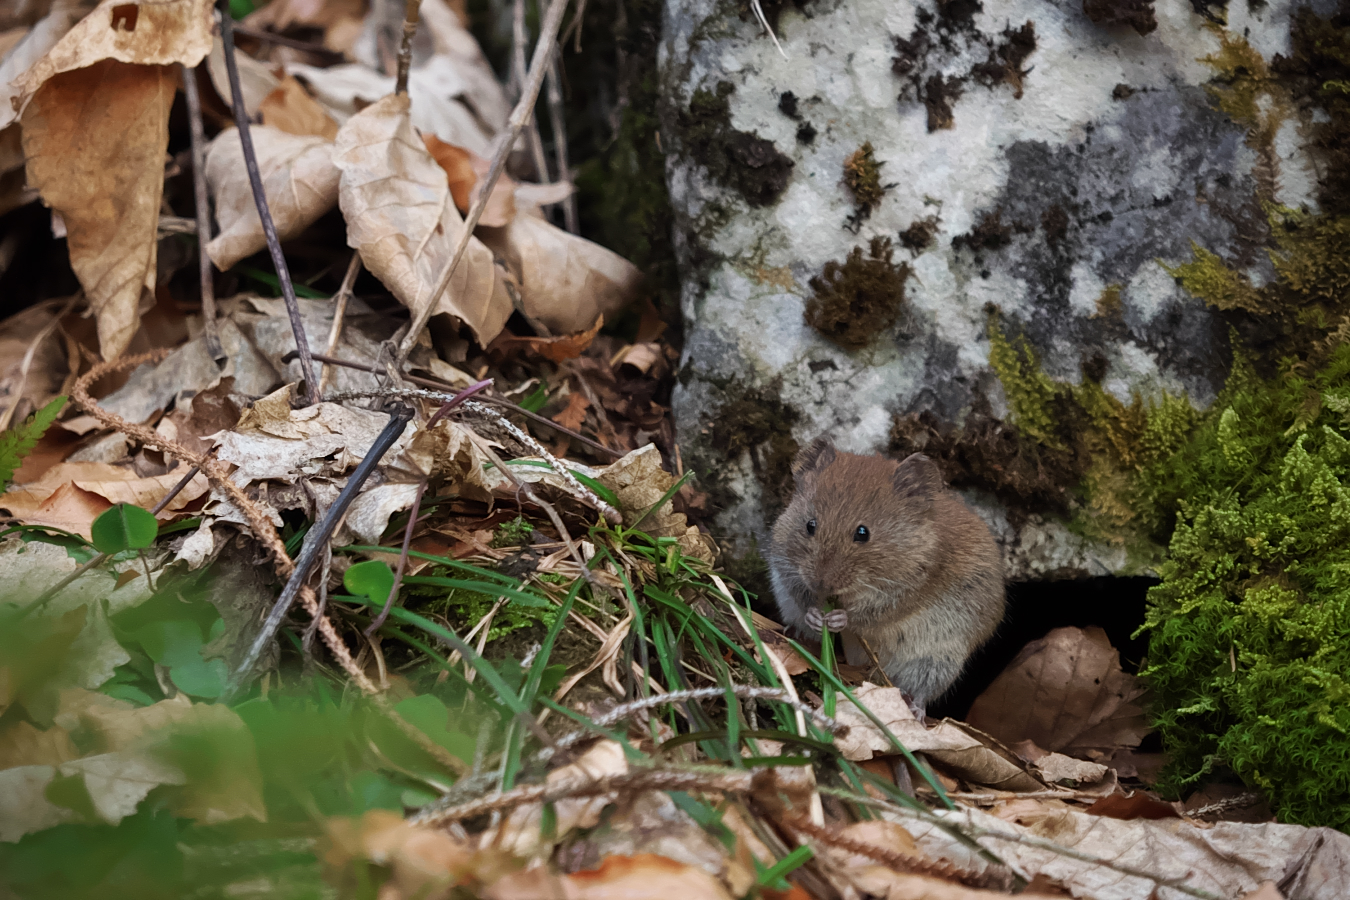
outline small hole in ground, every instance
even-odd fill
[[[1112,645],[1120,652],[1122,669],[1135,674],[1147,650],[1147,637],[1130,637],[1143,622],[1147,590],[1159,583],[1157,579],[1144,577],[1102,577],[1081,580],[1046,582],[1021,582],[1008,584],[1008,606],[1003,622],[993,639],[974,655],[962,677],[950,693],[928,710],[929,717],[949,716],[962,720],[973,702],[1006,667],[1027,643],[1042,637],[1054,628],[1099,626],[1105,631]]]

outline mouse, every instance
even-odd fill
[[[935,462],[919,453],[898,461],[879,455],[860,455],[840,451],[824,436],[800,450],[792,464],[794,495],[773,525],[767,562],[773,590],[785,627],[819,636],[823,628],[839,633],[849,664],[879,665],[894,686],[901,689],[920,722],[929,703],[938,699],[955,683],[970,656],[996,632],[1005,612],[1005,578],[1001,551],[988,526],[944,480]]]

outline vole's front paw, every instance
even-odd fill
[[[820,610],[813,607],[806,610],[804,621],[808,629],[813,632],[819,632],[824,624],[824,618]]]
[[[846,609],[836,609],[831,611],[823,616],[823,621],[826,627],[832,632],[838,632],[843,630],[848,627],[848,617]]]

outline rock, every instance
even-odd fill
[[[1258,182],[1283,205],[1315,207],[1316,179],[1292,118],[1273,140],[1274,160],[1254,151],[1246,128],[1218,109],[1206,88],[1216,70],[1200,60],[1223,49],[1222,8],[1181,0],[1106,2],[1003,0],[763,2],[786,58],[742,4],[667,0],[661,67],[669,105],[661,128],[681,262],[686,339],[674,406],[684,463],[697,470],[718,507],[721,535],[735,554],[754,552],[791,489],[790,462],[798,446],[824,432],[852,452],[887,451],[898,419],[959,429],[974,414],[996,431],[1009,415],[1004,389],[989,364],[991,310],[1010,339],[1024,334],[1048,376],[1075,383],[1088,376],[1125,403],[1166,390],[1204,409],[1222,385],[1229,365],[1228,325],[1179,286],[1162,266],[1190,260],[1192,241],[1242,266],[1258,285],[1272,276]],[[1015,578],[1075,577],[1137,571],[1147,565],[1120,546],[1092,543],[1068,529],[1071,508],[995,496],[975,479],[953,479],[997,531]],[[1288,49],[1291,0],[1229,4],[1227,33],[1269,59]],[[856,186],[875,173],[883,191],[862,202]]]

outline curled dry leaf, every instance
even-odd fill
[[[132,468],[105,463],[67,462],[48,469],[38,481],[28,485],[15,486],[0,497],[0,507],[7,509],[17,518],[37,522],[45,503],[63,487],[68,485],[79,491],[94,495],[105,501],[104,508],[121,502],[149,509],[168,493],[187,472],[189,467],[181,463],[173,470],[161,476],[138,476]],[[209,485],[205,478],[199,473],[158,516],[162,521],[171,521],[180,511],[207,492]],[[70,529],[88,535],[88,523],[81,528]]]
[[[236,52],[236,60],[245,109],[251,120],[255,120],[264,99],[278,87],[280,82],[268,66],[243,53]],[[207,60],[207,69],[213,88],[228,108],[232,106],[232,94],[221,40],[216,37]]]
[[[482,895],[490,900],[536,900],[545,896],[557,900],[668,900],[674,896],[685,900],[732,900],[724,886],[705,871],[656,854],[644,853],[632,856],[610,856],[603,860],[597,869],[556,876],[541,868],[530,869],[509,875],[486,888]]]
[[[24,91],[19,79],[51,50],[57,43],[88,12],[88,4],[82,0],[58,0],[52,3],[48,14],[32,27],[14,47],[0,60],[0,128],[7,128],[18,119],[19,104],[15,103]],[[5,159],[7,169],[15,165],[12,159]],[[22,164],[21,156],[17,164]]]
[[[321,137],[295,135],[266,125],[252,127],[251,134],[271,214],[281,240],[294,237],[334,206],[338,198],[339,171],[333,163],[333,144]],[[267,246],[247,175],[238,130],[231,127],[216,137],[208,147],[205,170],[221,232],[205,248],[218,269],[224,270]]]
[[[636,267],[608,249],[559,229],[532,215],[520,213],[503,229],[480,229],[484,242],[503,259],[520,281],[522,312],[556,334],[569,334],[589,330],[601,315],[612,317],[635,297],[642,275]]]
[[[590,346],[605,322],[602,315],[589,330],[555,337],[516,336],[507,331],[502,331],[488,349],[491,354],[509,354],[520,351],[535,355],[556,363],[578,358]]]
[[[1112,753],[1116,749],[1136,747],[1150,729],[1139,701],[1146,689],[1139,679],[1120,670],[1119,656],[1102,629],[1096,628],[1060,628],[1027,645],[972,706],[967,719],[973,725],[1009,745],[1030,739],[1044,749],[1081,757]]]
[[[415,316],[429,306],[434,313],[449,314],[470,327],[479,343],[486,346],[501,330],[514,307],[489,250],[473,237],[444,294],[432,297],[466,227],[453,202],[445,175],[414,132],[408,116],[408,97],[388,96],[349,119],[337,135],[335,162],[342,171],[339,193],[342,210],[348,224],[348,243],[360,251],[363,262]]]
[[[464,148],[441,140],[433,134],[426,134],[423,138],[428,151],[445,172],[456,207],[461,213],[466,214],[472,202],[474,188],[480,178],[486,174],[488,161]],[[495,184],[479,221],[479,225],[489,227],[501,227],[509,224],[516,214],[514,195],[515,183],[511,178],[503,173]]]
[[[338,124],[322,105],[312,98],[300,83],[293,76],[286,76],[275,89],[264,98],[259,107],[263,123],[292,135],[321,137],[330,142],[337,135]]]
[[[142,66],[104,58],[80,69],[53,75],[36,90],[22,119],[28,182],[65,221],[71,264],[96,314],[100,348],[105,359],[115,358],[127,348],[138,325],[142,291],[153,291],[156,279],[157,229],[163,185],[163,162],[168,139],[168,116],[177,86],[177,72],[165,66]]]

